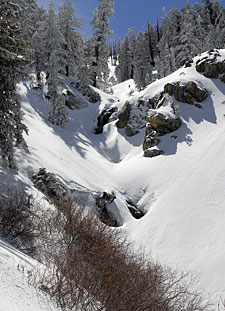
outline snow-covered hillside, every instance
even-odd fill
[[[192,272],[199,276],[199,286],[215,301],[225,294],[225,208],[224,204],[225,194],[225,163],[224,159],[225,149],[225,84],[218,79],[210,79],[195,70],[195,64],[200,57],[196,57],[190,67],[182,68],[165,78],[154,82],[141,92],[136,91],[133,80],[129,80],[113,87],[115,94],[111,95],[98,91],[101,97],[101,103],[89,103],[87,108],[79,110],[68,110],[70,121],[64,129],[52,125],[48,120],[49,102],[44,98],[42,89],[33,89],[30,82],[19,84],[18,90],[23,100],[24,122],[29,129],[29,136],[25,137],[29,150],[29,154],[17,149],[16,158],[19,169],[18,173],[11,173],[2,166],[0,170],[2,188],[6,183],[16,186],[23,184],[30,193],[37,195],[38,191],[34,188],[31,177],[41,168],[54,173],[70,188],[85,191],[100,193],[104,191],[115,192],[116,198],[109,208],[116,217],[118,222],[138,248],[142,246],[157,260],[174,268]],[[182,85],[192,80],[208,91],[209,97],[201,104],[202,109],[175,100],[175,105],[179,106],[182,125],[178,130],[162,137],[158,147],[164,151],[164,155],[152,158],[143,157],[142,145],[146,129],[141,129],[137,135],[129,137],[125,134],[125,130],[116,128],[117,119],[115,114],[104,127],[102,134],[95,135],[96,119],[102,110],[116,106],[120,111],[127,100],[134,107],[140,99],[145,102],[162,92],[166,84],[178,82]],[[9,256],[2,242],[0,246],[1,263],[5,268],[0,286],[3,297],[0,303],[0,311],[5,311],[4,299],[10,299],[10,292],[2,290],[8,285],[6,274],[10,266],[5,259]],[[140,219],[134,219],[127,207],[126,200],[132,201],[146,215]],[[77,91],[71,85],[72,79],[64,78],[72,93]],[[220,50],[221,59],[225,59],[225,50]],[[22,306],[11,310],[29,310]],[[21,286],[20,280],[16,278],[15,282]],[[10,262],[14,260],[10,254]]]

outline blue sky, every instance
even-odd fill
[[[161,19],[163,6],[164,8],[165,6],[167,11],[174,7],[181,8],[185,6],[187,0],[115,0],[115,14],[111,18],[111,27],[114,32],[114,38],[123,38],[127,33],[129,28],[135,28],[137,32],[145,29],[148,21],[150,21],[153,25],[156,24],[157,18]],[[90,22],[93,16],[93,11],[98,5],[98,0],[71,0],[74,5],[76,6],[75,11],[77,17],[80,17],[83,23],[84,27],[83,33],[87,38],[91,36],[91,29]],[[43,6],[46,9],[48,5],[48,1],[44,0],[37,0],[38,4]],[[201,3],[201,0],[190,0],[190,4]],[[54,0],[56,9],[62,0]],[[221,5],[225,8],[225,0],[220,0]]]

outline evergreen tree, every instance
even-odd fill
[[[116,68],[116,76],[119,83],[120,83],[127,80],[131,78],[130,74],[131,72],[130,62],[129,47],[129,41],[128,36],[126,36],[123,43],[119,41],[118,50],[119,55],[118,56],[118,64]]]
[[[138,32],[137,43],[136,54],[135,59],[134,76],[134,80],[137,87],[140,90],[144,89],[151,81],[152,79],[152,73],[151,58],[149,57],[149,53],[145,53],[148,48],[146,45],[147,43],[144,34],[140,32],[139,34]]]
[[[93,40],[89,41],[92,43],[91,55],[92,61],[90,64],[90,69],[92,74],[93,86],[100,86],[103,82],[103,84],[107,82],[109,72],[108,65],[108,55],[107,40],[108,36],[112,34],[109,24],[109,18],[114,12],[113,8],[114,0],[99,0],[99,5],[94,11],[94,17],[91,23],[93,26],[94,35],[93,33]]]
[[[46,71],[48,74],[53,71],[65,73],[65,69],[66,65],[65,60],[66,53],[63,49],[63,47],[66,43],[65,39],[60,31],[58,27],[58,21],[57,17],[55,13],[54,5],[52,0],[50,0],[48,12],[44,21],[40,23],[40,26],[33,36],[32,41],[32,46],[35,51],[37,61],[36,65],[37,67],[37,71]]]
[[[116,66],[117,65],[118,55],[118,46],[116,40],[114,40],[113,43],[113,66]]]
[[[14,157],[14,148],[21,145],[26,146],[23,136],[24,130],[27,134],[27,128],[22,122],[22,116],[20,100],[16,92],[16,84],[21,77],[21,66],[26,64],[25,56],[27,43],[22,40],[19,36],[20,30],[18,22],[19,18],[18,11],[18,6],[14,5],[8,0],[1,0],[0,13],[0,149],[2,158],[7,162],[8,167],[12,168],[16,168]]]
[[[80,19],[75,17],[73,8],[70,0],[65,0],[64,5],[60,6],[58,15],[59,19],[59,29],[65,39],[65,43],[63,47],[66,52],[65,56],[66,68],[66,76],[72,76],[77,78],[79,75],[79,69],[82,65],[83,61],[83,53],[84,47],[81,35],[82,34],[76,30],[82,28],[82,24]]]
[[[171,39],[171,32],[176,34],[176,29],[178,29],[178,21],[180,19],[176,18],[177,16],[176,11],[170,11],[170,19],[169,17],[166,13],[165,9],[163,9],[163,16],[161,30],[162,35],[160,40],[158,44],[159,51],[159,55],[156,59],[156,65],[158,73],[158,77],[160,78],[164,77],[172,72],[177,69],[176,68],[174,50],[172,46],[172,44],[176,45],[176,37],[175,39],[173,35]]]
[[[216,48],[221,49],[225,47],[225,10],[221,5],[218,0],[213,0],[211,7],[212,9],[212,17],[214,21],[215,32],[214,35],[215,40],[215,44],[214,48]]]
[[[178,46],[175,47],[177,53],[176,57],[178,65],[181,66],[189,59],[190,59],[197,55],[202,51],[202,47],[203,45],[196,33],[196,22],[195,22],[193,13],[192,13],[190,4],[188,0],[185,8],[181,10],[182,17],[181,20],[181,30],[179,35],[177,39],[178,39]]]
[[[66,110],[65,109],[65,97],[62,93],[62,88],[59,87],[59,81],[55,81],[54,83],[53,81],[53,85],[57,85],[57,89],[53,96],[52,96],[50,100],[51,102],[51,109],[50,109],[48,118],[51,123],[55,125],[59,126],[63,129],[68,122],[68,114]]]

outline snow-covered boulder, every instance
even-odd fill
[[[193,81],[189,81],[186,85],[181,85],[180,82],[174,83],[176,84],[169,83],[164,86],[164,93],[168,93],[170,96],[174,95],[174,97],[177,101],[189,104],[194,105],[200,108],[201,107],[200,105],[195,103],[196,102],[203,102],[208,97],[208,93],[207,90],[199,86]]]
[[[197,61],[196,64],[196,70],[201,73],[203,73],[204,76],[208,78],[220,78],[222,82],[225,82],[225,60],[221,58],[221,54],[216,50],[212,50],[208,52],[207,52],[206,56],[204,56]]]
[[[116,198],[116,196],[114,192],[110,193],[105,191],[104,192],[96,197],[96,210],[99,217],[102,222],[109,226],[116,227],[118,226],[117,222],[113,214],[109,212],[107,208],[109,204],[111,204]]]
[[[177,111],[174,106],[172,97],[168,94],[164,94],[164,95],[158,103],[158,109],[151,109],[147,112],[146,117],[147,124],[146,125],[146,131],[145,138],[143,143],[144,157],[153,157],[165,153],[161,150],[155,149],[151,149],[159,144],[160,140],[157,136],[162,136],[179,129],[182,123]]]
[[[89,102],[94,103],[96,103],[101,100],[101,98],[98,92],[95,91],[93,87],[85,85],[86,86],[82,85],[78,80],[76,83],[73,81],[71,82],[71,86],[77,89],[85,96],[89,97]]]
[[[88,107],[88,102],[82,97],[78,95],[75,95],[68,91],[65,97],[65,105],[69,108],[73,110],[78,109],[78,110],[83,109]]]
[[[59,200],[66,197],[70,196],[71,192],[69,188],[53,173],[47,172],[45,168],[40,168],[38,172],[32,176],[32,180],[35,187],[45,195],[51,199],[54,200]]]
[[[111,117],[118,109],[117,107],[110,107],[112,108],[104,109],[102,110],[97,118],[96,125],[95,130],[94,128],[95,134],[101,134],[103,132],[103,128],[109,121],[109,120]]]
[[[171,105],[165,106],[163,106],[155,110],[151,109],[147,112],[146,116],[146,120],[148,124],[148,125],[152,130],[156,132],[156,136],[162,136],[166,134],[177,130],[181,125],[181,119],[177,116],[176,115],[173,107],[171,102]]]
[[[131,110],[131,104],[127,101],[124,105],[122,109],[119,113],[118,116],[118,120],[116,124],[117,127],[120,128],[125,128],[129,119]]]

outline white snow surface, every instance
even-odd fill
[[[7,243],[4,240],[0,239],[0,307],[0,311],[59,311],[46,296],[42,293],[38,291],[32,286],[28,282],[28,278],[30,273],[33,269],[36,263],[26,256],[12,247]]]
[[[165,78],[156,81],[141,92],[136,91],[133,80],[127,81],[113,87],[115,93],[111,96],[99,91],[102,99],[101,103],[89,104],[88,108],[81,110],[68,110],[70,121],[64,129],[52,125],[47,119],[50,106],[43,96],[42,90],[32,90],[28,82],[19,84],[18,90],[23,99],[24,123],[29,127],[29,136],[25,136],[30,154],[17,149],[16,158],[19,168],[18,173],[12,174],[2,166],[0,172],[2,185],[8,183],[13,185],[24,184],[29,192],[37,194],[39,192],[34,189],[30,177],[44,166],[48,172],[53,172],[71,188],[98,192],[107,191],[114,191],[117,197],[110,207],[111,211],[116,215],[123,228],[137,248],[142,247],[160,262],[179,270],[190,271],[199,276],[199,287],[215,302],[224,296],[225,286],[225,163],[224,159],[225,149],[225,84],[219,80],[206,78],[195,70],[195,63],[200,57],[196,57],[191,68],[182,68]],[[182,127],[175,132],[163,136],[158,147],[166,152],[163,156],[152,158],[144,158],[142,147],[145,130],[132,137],[126,137],[124,129],[117,129],[115,120],[106,125],[102,134],[97,135],[93,134],[93,126],[98,114],[104,107],[115,106],[121,109],[126,100],[135,105],[140,98],[146,101],[160,93],[166,83],[177,81],[183,84],[189,81],[194,81],[209,91],[209,97],[202,104],[202,109],[186,104],[175,102],[179,107],[182,121]],[[0,311],[17,310],[25,311],[29,310],[13,292],[19,293],[21,285],[30,305],[33,301],[33,292],[16,269],[18,255],[13,255],[0,243],[1,280],[0,285]],[[146,215],[141,219],[137,220],[132,217],[126,205],[126,199],[132,200]],[[32,305],[32,310],[39,311],[35,301]],[[11,307],[6,309],[7,303],[13,296]],[[221,56],[225,60],[225,50],[220,50]],[[72,79],[65,78],[69,85]],[[48,307],[39,310],[54,310]]]

